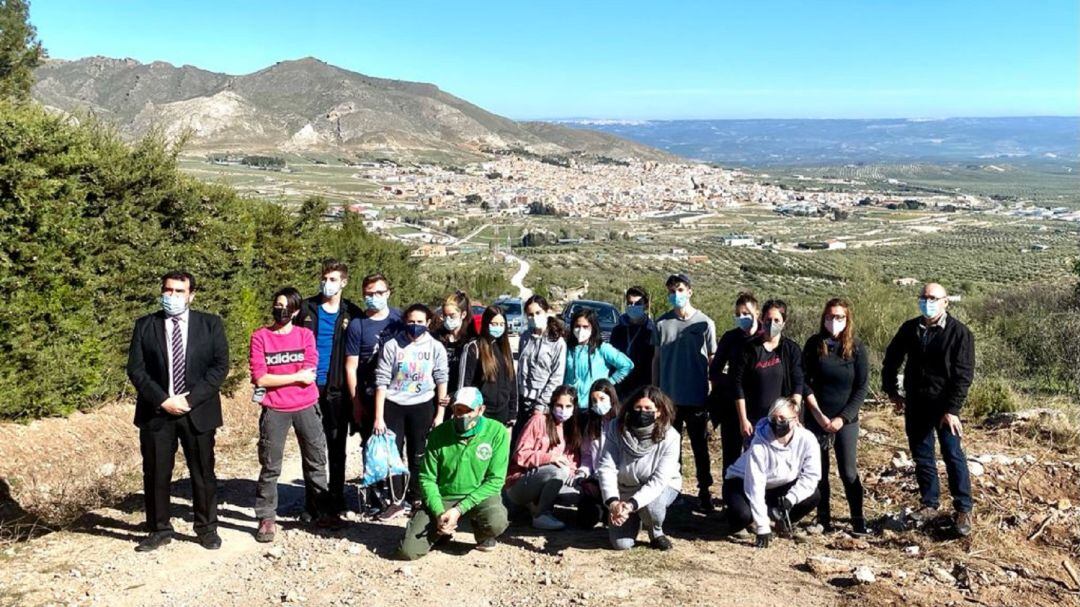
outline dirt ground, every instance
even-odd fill
[[[969,427],[965,435],[968,457],[975,461],[976,531],[969,539],[956,538],[946,517],[924,529],[907,529],[898,516],[902,508],[916,506],[913,472],[906,458],[900,421],[883,409],[865,412],[860,456],[873,535],[863,541],[849,537],[843,518],[836,533],[812,536],[807,544],[779,538],[767,551],[724,538],[724,523],[692,511],[693,497],[674,507],[666,527],[676,549],[664,554],[642,545],[624,554],[608,550],[603,528],[539,534],[526,525],[512,526],[493,553],[474,552],[471,533],[460,531],[449,546],[411,564],[388,559],[399,542],[404,522],[351,522],[340,532],[302,527],[286,518],[274,545],[254,542],[254,479],[257,475],[254,420],[243,396],[227,405],[234,426],[224,435],[218,464],[222,549],[211,553],[195,543],[191,526],[190,489],[179,460],[173,513],[178,539],[148,556],[132,551],[142,532],[141,496],[132,487],[130,455],[109,474],[110,485],[124,487],[99,498],[110,502],[58,530],[29,539],[0,543],[0,605],[398,605],[402,604],[515,605],[967,605],[1080,605],[1080,593],[1063,566],[1080,548],[1080,476],[1080,463],[1075,454],[1061,452],[1013,426],[1000,429]],[[28,487],[59,483],[43,472],[33,482],[11,475],[34,468],[32,461],[18,458],[76,449],[53,433],[25,427],[0,427],[0,468],[15,497],[30,495]],[[123,459],[120,444],[135,433],[117,427],[113,437],[104,428],[130,421],[117,409],[88,416],[82,423],[95,431],[79,440],[115,443],[112,460]],[[280,484],[282,513],[297,512],[304,498],[296,446],[290,446]],[[75,470],[104,471],[100,449],[81,458],[67,457]],[[848,513],[838,480],[833,477],[834,516]],[[852,571],[860,565],[875,578],[869,583],[857,581]],[[39,450],[27,449],[27,441],[52,439]],[[11,444],[16,429],[21,445],[17,453]]]

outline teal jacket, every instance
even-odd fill
[[[588,345],[577,345],[568,350],[564,383],[577,389],[579,408],[586,409],[589,405],[589,389],[596,380],[609,379],[613,384],[617,384],[628,376],[634,366],[631,359],[608,343],[603,343],[590,356]]]

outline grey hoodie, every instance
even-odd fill
[[[448,383],[448,369],[447,354],[444,345],[433,338],[430,333],[426,333],[413,343],[406,335],[401,334],[383,345],[375,371],[375,385],[387,389],[386,399],[400,405],[416,405],[430,401],[434,398],[436,385]]]
[[[602,450],[596,468],[604,503],[614,498],[624,501],[635,500],[638,509],[643,508],[660,496],[667,486],[681,492],[682,484],[679,459],[681,441],[679,433],[669,426],[663,440],[641,456],[627,448],[618,430],[616,418],[606,424]]]
[[[564,339],[551,340],[544,334],[537,336],[530,332],[521,336],[517,374],[518,392],[522,400],[519,409],[531,400],[547,407],[555,390],[563,381],[565,374],[567,345]]]
[[[792,430],[795,434],[787,445],[783,445],[776,440],[768,422],[768,418],[764,418],[757,423],[751,445],[727,471],[726,478],[743,478],[744,492],[749,502],[757,535],[770,533],[770,524],[765,499],[765,490],[782,486],[795,481],[795,485],[787,492],[786,497],[794,504],[800,503],[814,493],[821,477],[820,445],[815,436],[801,425],[795,425]]]

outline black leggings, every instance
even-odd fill
[[[423,458],[428,434],[435,416],[435,403],[431,401],[415,405],[401,405],[386,399],[384,410],[384,419],[387,429],[394,432],[397,446],[403,458],[407,460],[410,477],[406,498],[412,502],[419,498],[418,476],[420,463]]]
[[[751,506],[745,493],[743,478],[731,478],[725,480],[722,488],[723,500],[728,509],[728,520],[729,528],[733,531],[744,530],[753,520]],[[793,524],[806,516],[817,506],[820,498],[820,493],[816,490],[810,496],[793,507],[789,514],[790,519]],[[795,484],[795,480],[788,484],[765,490],[765,501],[767,509],[776,506],[779,502]]]
[[[864,493],[857,467],[857,443],[859,426],[857,421],[850,424],[845,424],[841,430],[834,435],[833,444],[839,475],[843,485],[852,520],[864,520],[863,507]],[[830,496],[831,492],[829,475],[830,461],[828,450],[821,448],[821,480],[819,484],[821,499],[817,512],[818,520],[822,525],[831,525]],[[822,431],[818,428],[814,428],[815,435]],[[816,425],[816,421],[810,422]]]

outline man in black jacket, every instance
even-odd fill
[[[630,358],[634,365],[629,375],[615,386],[620,399],[626,399],[639,388],[652,382],[652,364],[655,351],[653,344],[655,325],[650,315],[650,302],[648,294],[642,286],[632,286],[624,293],[625,311],[621,316],[618,324],[612,331],[609,342],[615,348]]]
[[[966,458],[961,446],[962,425],[959,414],[973,379],[975,363],[974,336],[966,326],[948,314],[948,296],[941,284],[929,283],[923,288],[919,300],[921,317],[904,322],[887,348],[883,365],[883,389],[897,408],[905,414],[905,427],[913,459],[923,507],[912,516],[917,521],[925,521],[935,516],[939,505],[939,489],[934,442],[936,433],[946,465],[950,492],[953,498],[957,531],[963,536],[970,534],[972,502],[970,480]],[[904,396],[900,395],[897,376],[904,364]]]
[[[326,506],[330,514],[321,521],[334,526],[339,524],[338,514],[345,510],[344,487],[346,463],[346,445],[352,418],[352,402],[348,395],[345,378],[345,331],[351,321],[363,313],[353,302],[342,297],[343,290],[348,283],[348,266],[336,260],[329,260],[323,263],[320,284],[320,293],[304,300],[293,324],[310,329],[315,335],[319,359],[316,381],[319,391],[319,402],[328,449],[329,475],[329,493]],[[306,487],[305,511],[301,518],[308,521],[318,515],[319,510],[312,487]]]
[[[170,542],[173,532],[170,520],[170,488],[178,440],[184,452],[191,478],[195,519],[194,529],[202,546],[212,550],[220,547],[221,541],[217,533],[216,479],[214,472],[214,445],[216,429],[223,424],[219,390],[228,373],[228,346],[222,320],[217,315],[188,310],[195,293],[195,279],[186,272],[171,272],[162,277],[161,302],[163,310],[139,318],[136,322],[129,351],[127,374],[137,392],[134,424],[140,428],[140,444],[143,461],[144,498],[149,535],[135,549],[141,552],[151,551]]]

